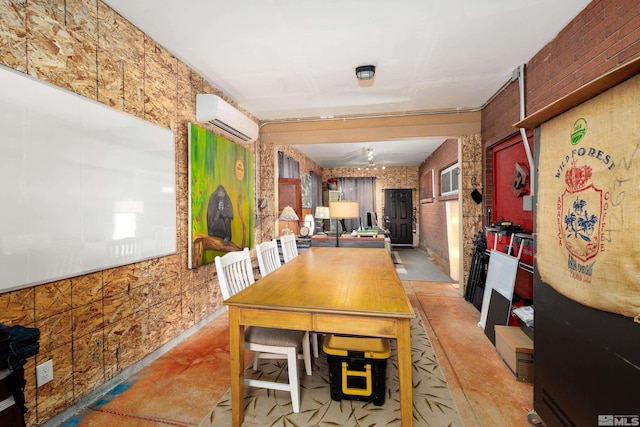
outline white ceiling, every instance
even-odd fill
[[[295,147],[322,167],[360,167],[417,166],[444,142],[444,138],[421,138],[416,139],[370,142],[359,142],[335,144],[304,144],[298,145]],[[372,148],[374,156],[373,155],[372,164],[368,161],[367,150]]]
[[[481,106],[510,79],[513,70],[530,59],[588,4],[589,0],[196,0],[102,0],[108,5],[232,98],[243,108],[262,121],[290,118],[360,115],[428,110],[471,109]],[[295,147],[324,167],[345,166],[344,156],[364,147],[374,147],[377,165],[417,165],[445,139],[439,138],[394,142],[392,149],[388,143],[301,145]],[[377,66],[375,79],[366,86],[355,79],[355,66],[370,64]]]

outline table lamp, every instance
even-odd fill
[[[330,219],[330,212],[328,207],[321,206],[317,206],[316,209],[315,214],[315,218],[318,222],[320,226],[320,230],[317,234],[317,235],[326,236],[326,233],[324,231],[324,220],[326,219]]]
[[[299,220],[299,218],[293,208],[289,206],[286,206],[282,211],[279,217],[279,220],[287,221],[287,226],[288,227],[283,230],[282,234],[290,234],[291,230],[289,228],[289,221],[295,221]]]
[[[341,219],[359,218],[359,203],[356,201],[342,200],[344,201],[330,201],[329,205],[330,217],[338,220]],[[337,222],[336,227],[336,244],[339,248],[339,225]]]
[[[315,221],[313,215],[309,214],[306,214],[304,218],[304,225],[307,227],[309,231],[309,235],[313,235],[313,234],[315,227]]]

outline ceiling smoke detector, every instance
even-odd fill
[[[373,65],[362,65],[364,66],[360,66],[356,67],[355,72],[356,76],[358,80],[369,80],[373,78],[375,74],[375,68],[377,68]]]

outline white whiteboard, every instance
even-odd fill
[[[490,250],[490,256],[483,296],[483,302],[481,312],[481,318],[478,324],[481,328],[485,328],[492,289],[495,289],[510,302],[512,301],[517,271],[519,263],[518,258],[506,254],[495,250]]]
[[[87,273],[176,252],[175,148],[173,132],[169,130],[4,67],[0,67],[0,292]]]

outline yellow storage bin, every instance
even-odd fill
[[[385,388],[386,366],[390,353],[389,340],[382,338],[360,337],[330,334],[325,337],[323,349],[327,355],[329,367],[331,396],[333,400],[339,401],[345,399],[371,401],[377,406],[383,405],[385,398]]]

